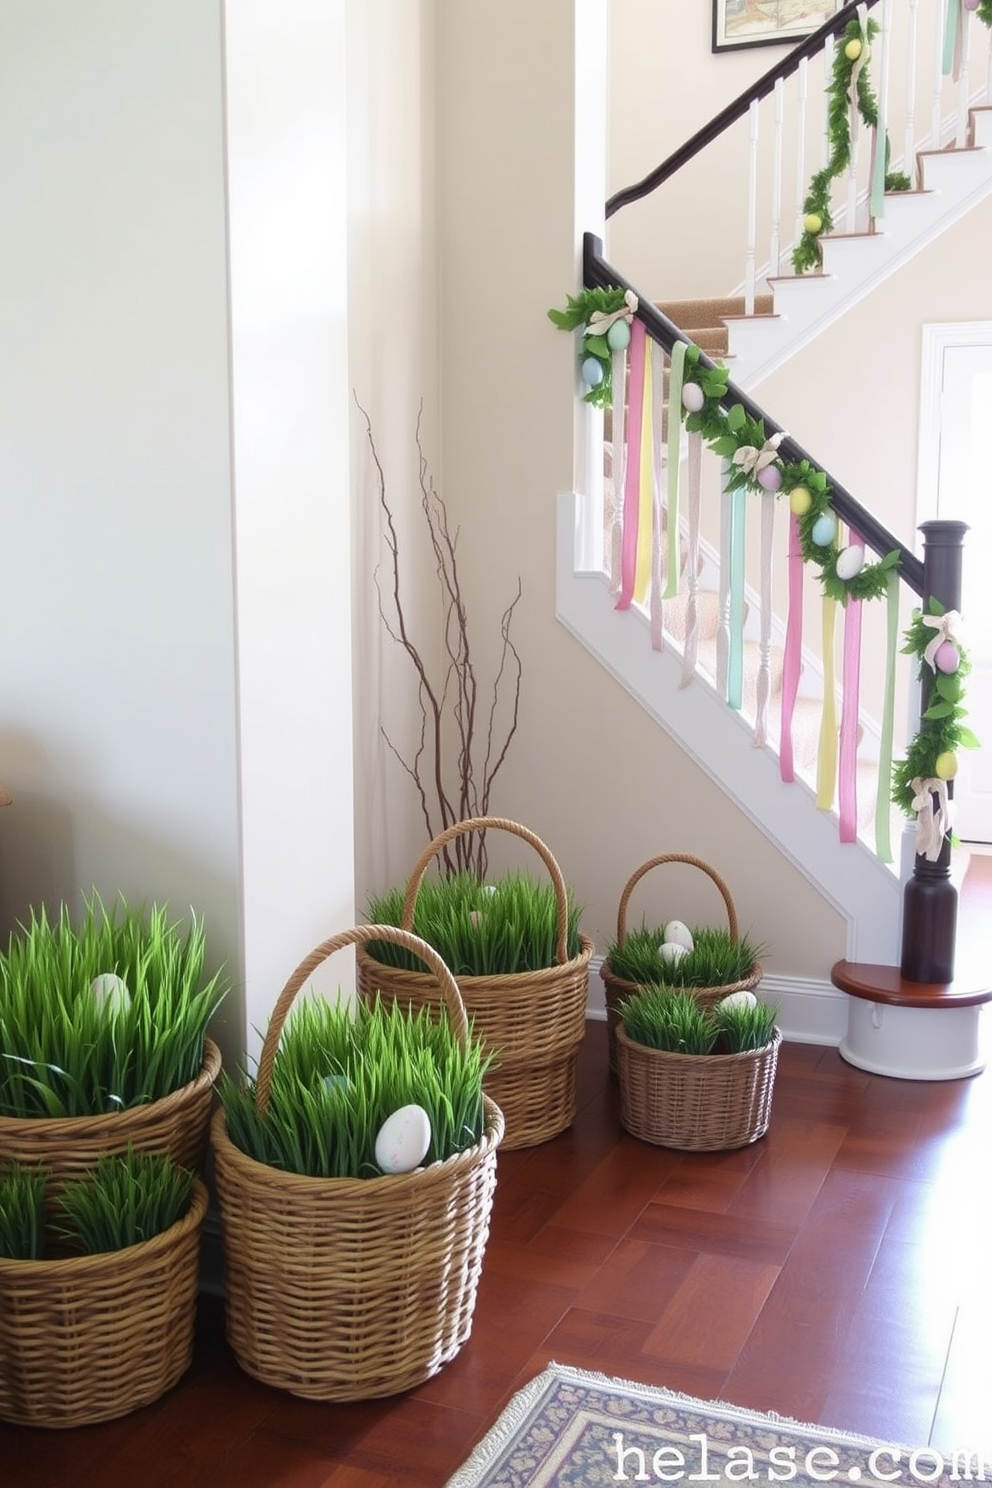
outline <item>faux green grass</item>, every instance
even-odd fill
[[[106,1114],[157,1100],[193,1081],[202,1066],[207,1025],[227,992],[219,973],[206,977],[203,923],[193,915],[187,928],[170,919],[164,906],[133,909],[121,898],[110,912],[95,895],[87,901],[79,925],[74,925],[64,903],[53,921],[44,907],[31,911],[29,922],[11,936],[6,952],[0,955],[0,1116],[17,1118],[62,1117]],[[94,980],[105,973],[121,977],[130,992],[130,1006],[100,1005],[91,988]]]
[[[438,1018],[427,1008],[413,1010],[382,999],[354,1005],[312,997],[298,1003],[287,1018],[272,1069],[268,1106],[262,1115],[257,1108],[255,1080],[237,1081],[223,1073],[217,1086],[231,1142],[248,1156],[275,1169],[317,1177],[368,1178],[382,1174],[375,1158],[375,1139],[386,1118],[407,1104],[419,1104],[428,1114],[433,1135],[424,1166],[476,1145],[485,1132],[482,1081],[490,1062],[472,1035],[463,1050],[444,1015]]]
[[[17,1163],[9,1163],[0,1173],[0,1257],[15,1260],[37,1260],[42,1254],[44,1232],[44,1207],[48,1176],[46,1171],[39,1167],[30,1167]]]
[[[778,1011],[775,1005],[761,1001],[751,1007],[703,1007],[689,990],[656,985],[644,987],[621,1004],[620,1013],[626,1035],[637,1044],[660,1051],[690,1055],[731,1054],[764,1048],[772,1038]]]
[[[747,979],[758,965],[765,948],[745,935],[734,942],[728,930],[704,927],[691,929],[695,947],[678,961],[664,962],[659,955],[659,948],[664,940],[664,928],[642,927],[627,933],[622,945],[615,941],[608,947],[606,955],[610,969],[616,977],[639,985],[662,982],[673,987],[723,987]]]
[[[436,950],[455,977],[525,973],[555,965],[556,956],[557,906],[553,884],[537,882],[526,874],[512,873],[483,886],[473,874],[461,873],[446,879],[425,879],[420,886],[414,910],[412,931]],[[368,898],[367,915],[369,923],[400,926],[406,893],[405,885]],[[424,962],[393,942],[369,942],[366,947],[369,956],[387,966],[425,972]],[[581,913],[568,890],[566,947],[569,960],[578,956],[581,950],[578,927]]]
[[[104,1156],[89,1173],[65,1183],[57,1200],[55,1230],[71,1247],[74,1253],[90,1255],[122,1250],[162,1234],[188,1212],[196,1175],[162,1154],[130,1150],[121,1154]]]

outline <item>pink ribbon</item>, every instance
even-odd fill
[[[621,578],[619,595],[616,604],[618,610],[629,609],[633,599],[636,571],[640,493],[640,454],[643,405],[646,331],[642,321],[634,320],[629,355],[630,363],[627,405],[626,448],[623,501],[623,524],[621,554]],[[616,397],[622,397],[622,389],[615,389]]]
[[[783,782],[792,783],[795,777],[792,726],[801,668],[802,638],[803,561],[800,537],[799,517],[791,512],[789,533],[788,582],[788,614],[783,664],[782,699],[780,726],[780,774]]]
[[[842,704],[839,745],[838,800],[840,841],[853,842],[857,837],[857,754],[860,704],[859,697],[862,626],[862,601],[848,596],[845,611],[843,654]],[[850,527],[848,540],[851,545],[863,545],[863,538]]]

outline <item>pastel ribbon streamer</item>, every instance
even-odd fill
[[[686,686],[695,676],[698,647],[698,575],[702,453],[702,435],[698,430],[687,435],[687,477],[689,509],[687,547],[688,595],[681,686]]]
[[[620,589],[622,560],[623,504],[625,488],[626,458],[626,437],[625,426],[626,400],[622,393],[627,384],[627,348],[614,351],[612,359],[612,384],[614,395],[611,413],[612,424],[611,431],[613,488],[613,504],[609,576],[611,593],[617,593]]]
[[[638,297],[633,291],[629,290],[625,293],[623,306],[612,312],[606,312],[598,310],[593,311],[586,325],[585,335],[604,335],[615,322],[622,321],[631,324],[638,308]]]
[[[680,550],[679,499],[681,456],[681,406],[686,346],[684,342],[676,341],[670,354],[668,404],[667,457],[668,471],[667,500],[667,536],[668,542],[667,577],[664,598],[673,598],[678,594],[680,575]]]
[[[942,70],[944,76],[953,75],[956,81],[959,74],[961,60],[962,0],[947,0],[945,18]]]
[[[879,120],[872,139],[869,212],[872,219],[878,219],[884,216],[885,208],[886,151],[887,128],[880,110]]]
[[[636,554],[633,599],[635,603],[643,605],[648,596],[654,548],[654,498],[652,388],[652,356],[645,355],[643,373],[642,402],[639,445],[637,449],[638,489],[637,550]]]
[[[661,493],[662,487],[662,448],[660,434],[663,425],[665,357],[664,347],[651,338],[652,383],[651,411],[654,434],[652,441],[653,468],[652,541],[650,616],[651,643],[654,650],[660,651],[664,649],[662,565],[663,542]]]
[[[770,689],[770,653],[772,614],[772,591],[774,536],[774,523],[776,500],[774,494],[766,493],[761,498],[760,598],[761,602],[760,625],[760,661],[757,684],[756,718],[753,742],[756,747],[763,747],[767,739],[767,718]]]
[[[637,526],[640,497],[640,465],[639,458],[643,404],[646,331],[642,321],[634,320],[629,351],[630,365],[628,396],[628,415],[625,443],[626,450],[624,476],[620,585],[616,608],[622,611],[629,608],[633,598],[638,539]],[[620,401],[619,392],[614,404]]]
[[[885,678],[875,806],[875,837],[876,855],[882,863],[893,863],[890,822],[891,810],[891,783],[893,760],[893,743],[898,634],[899,630],[899,575],[893,572],[889,575],[887,595],[886,673]]]
[[[862,601],[849,596],[845,609],[841,722],[840,726],[838,790],[839,796],[839,833],[841,842],[854,842],[857,837],[857,756],[860,703],[860,676],[862,621]],[[849,538],[851,544],[864,542],[852,529]]]
[[[739,488],[730,493],[729,573],[730,577],[730,626],[727,689],[727,701],[730,707],[740,711],[743,701],[743,629],[744,619],[746,491]]]
[[[802,662],[803,598],[803,563],[799,516],[790,512],[788,560],[788,610],[783,665],[782,698],[780,725],[780,776],[785,783],[792,783],[795,779],[792,725]]]
[[[913,794],[912,808],[917,814],[917,826],[915,848],[917,856],[924,856],[929,862],[935,862],[940,855],[944,839],[951,829],[951,809],[946,782],[936,777],[930,778],[915,777],[911,783]]]
[[[936,633],[928,642],[923,654],[923,661],[930,666],[932,671],[936,672],[936,654],[944,642],[952,642],[960,647],[963,643],[961,638],[962,622],[960,614],[954,609],[939,616],[933,615],[920,616],[923,624],[934,629]]]
[[[829,810],[833,805],[837,766],[837,726],[835,684],[835,634],[837,601],[824,594],[822,608],[824,693],[818,749],[816,806],[822,810]]]

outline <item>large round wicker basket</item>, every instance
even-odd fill
[[[687,1151],[715,1151],[743,1147],[763,1136],[768,1129],[781,1035],[777,1028],[771,1041],[760,1050],[724,1055],[694,1055],[655,1050],[633,1042],[620,1022],[616,1034],[620,1091],[620,1118],[622,1126],[634,1136],[655,1145]]]
[[[714,868],[696,856],[680,853],[672,853],[655,857],[642,864],[629,878],[622,893],[618,910],[616,944],[622,946],[627,936],[627,911],[633,891],[644,876],[658,866],[674,863],[685,864],[700,870],[711,879],[719,891],[726,910],[730,939],[736,945],[740,940],[737,912],[727,884]],[[615,1075],[618,1071],[616,1032],[620,1019],[620,1008],[623,1002],[640,990],[637,984],[614,974],[608,955],[601,964],[600,973],[604,985],[608,1027],[608,1048],[609,1068]],[[741,990],[751,990],[757,986],[763,974],[761,966],[756,963],[746,978],[718,987],[687,987],[702,1005],[711,1005],[731,993]]]
[[[206,1187],[197,1179],[189,1212],[172,1227],[151,1239],[120,1251],[45,1261],[0,1260],[0,1418],[8,1422],[44,1427],[71,1427],[115,1419],[153,1402],[177,1383],[191,1364],[199,1270],[200,1233],[208,1202]]]
[[[221,1053],[215,1042],[205,1038],[203,1063],[196,1077],[181,1088],[153,1102],[105,1114],[79,1117],[31,1118],[0,1117],[0,1159],[42,1164],[56,1182],[81,1176],[102,1156],[121,1153],[130,1148],[170,1156],[178,1165],[202,1172],[206,1150],[214,1085],[221,1067]]]
[[[537,851],[551,877],[556,899],[556,949],[554,965],[527,972],[489,976],[465,975],[457,983],[473,1028],[495,1063],[486,1078],[486,1090],[503,1112],[507,1131],[502,1145],[507,1150],[532,1146],[553,1138],[571,1125],[575,1114],[578,1053],[585,1033],[589,964],[594,948],[589,938],[579,935],[579,954],[568,956],[568,891],[558,863],[542,840],[525,827],[504,818],[480,817],[459,822],[436,837],[423,852],[408,880],[401,927],[412,931],[418,890],[429,865],[450,840],[463,833],[499,829],[519,836]],[[365,946],[357,952],[358,988],[368,998],[378,992],[414,1006],[436,1005],[440,997],[436,979],[428,973],[392,967],[374,959]]]
[[[321,1179],[276,1170],[247,1157],[229,1138],[223,1109],[216,1111],[211,1130],[224,1256],[227,1337],[242,1369],[264,1382],[310,1400],[343,1401],[380,1397],[408,1390],[437,1373],[460,1349],[470,1335],[496,1183],[496,1156],[504,1121],[497,1106],[486,1096],[484,1134],[478,1145],[415,1172],[367,1179]],[[285,1018],[298,991],[321,963],[338,949],[374,938],[391,939],[422,956],[438,980],[447,1014],[462,1041],[470,1035],[458,987],[439,955],[417,937],[390,926],[371,925],[341,933],[318,946],[290,978],[273,1011],[259,1064],[255,1096],[262,1111],[268,1103],[272,1066]]]

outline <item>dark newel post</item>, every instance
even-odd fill
[[[953,981],[958,893],[950,878],[951,839],[949,835],[944,839],[938,859],[932,863],[917,853],[912,874],[904,889],[901,975],[913,982],[944,984]],[[962,546],[967,523],[935,519],[920,526],[924,541],[924,585],[922,599],[924,613],[928,613],[930,597],[936,598],[947,611],[960,609],[962,569]],[[928,705],[932,681],[924,668],[921,693],[921,718]],[[953,782],[948,782],[948,798],[953,797]]]

